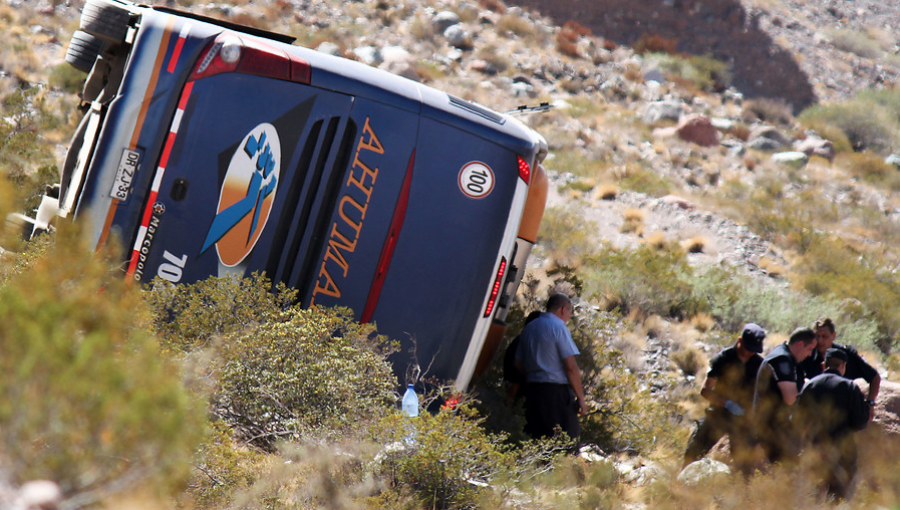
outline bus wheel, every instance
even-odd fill
[[[84,31],[79,30],[74,32],[68,46],[65,61],[77,69],[84,72],[89,72],[93,66],[103,44],[102,40]]]
[[[122,6],[109,0],[87,0],[83,8],[80,21],[80,29],[116,46],[125,40],[130,15],[129,11]]]

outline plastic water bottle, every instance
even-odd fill
[[[413,384],[410,383],[402,399],[402,409],[409,417],[417,417],[419,413],[419,403],[418,398],[415,392]]]

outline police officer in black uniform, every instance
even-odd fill
[[[760,355],[763,349],[764,331],[758,324],[748,323],[744,327],[735,345],[724,349],[712,359],[701,394],[710,404],[690,439],[684,455],[684,466],[700,459],[725,435],[729,436],[732,457],[736,465],[745,472],[750,468],[749,456],[752,438],[752,429],[749,424],[747,415],[752,404],[756,375],[763,359]]]
[[[822,373],[824,369],[823,365],[824,357],[828,349],[833,348],[843,351],[846,357],[846,372],[844,376],[851,380],[862,378],[869,384],[867,401],[870,407],[870,420],[874,415],[875,404],[880,388],[881,378],[879,373],[853,347],[835,342],[836,330],[833,321],[829,318],[822,318],[816,321],[814,328],[817,339],[817,347],[810,357],[800,364],[806,379],[810,379]]]
[[[803,378],[798,368],[799,363],[806,359],[816,347],[815,333],[809,328],[797,328],[790,336],[789,341],[774,348],[763,360],[757,376],[753,406],[752,418],[758,441],[770,462],[776,462],[794,457],[799,451],[799,442],[791,422],[791,410],[803,385]]]
[[[853,433],[866,427],[870,418],[870,408],[858,386],[850,379],[844,377],[849,362],[845,350],[832,348],[826,351],[824,358],[826,367],[823,373],[814,377],[806,383],[799,397],[795,417],[803,437],[803,442],[815,457],[814,465],[819,466],[823,471],[826,489],[829,495],[842,499],[849,495],[857,467],[857,450]]]

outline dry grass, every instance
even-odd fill
[[[702,350],[694,346],[688,346],[677,350],[671,354],[671,359],[679,370],[686,375],[693,376],[698,376],[707,365],[707,360],[705,355]]]
[[[496,25],[498,32],[505,34],[512,34],[518,37],[525,37],[533,35],[536,30],[534,25],[528,20],[519,16],[510,14],[506,14],[501,16]]]
[[[786,275],[787,269],[786,267],[778,262],[774,259],[766,256],[762,256],[757,264],[760,269],[765,271],[770,277],[781,277]]]
[[[659,251],[667,250],[669,246],[666,235],[662,230],[657,230],[644,237],[644,244],[651,247],[656,250]]]
[[[644,222],[647,214],[642,210],[634,208],[627,208],[623,214],[623,222],[619,230],[622,233],[634,233],[638,235],[642,234],[644,226]]]
[[[691,238],[682,242],[681,244],[683,249],[689,253],[703,253],[707,247],[708,241],[705,237],[701,236],[695,236]]]
[[[699,313],[690,318],[689,323],[697,330],[701,332],[707,332],[712,330],[716,325],[716,320],[712,315],[705,313]]]
[[[613,183],[605,183],[598,186],[594,189],[594,194],[595,198],[602,200],[615,200],[619,194],[619,190],[617,185]]]

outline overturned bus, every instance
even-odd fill
[[[406,369],[409,348],[415,341],[417,357],[435,375],[465,389],[475,373],[486,365],[503,335],[506,315],[535,239],[546,199],[547,181],[540,164],[547,151],[545,139],[516,119],[367,65],[292,45],[293,38],[162,7],[112,0],[87,0],[66,56],[67,62],[87,73],[82,95],[85,114],[70,145],[59,184],[44,198],[34,218],[19,217],[31,234],[48,228],[57,216],[83,222],[94,246],[103,247],[114,235],[128,248],[121,256],[129,279],[146,283],[158,276],[173,283],[191,283],[211,276],[244,275],[257,271],[298,290],[303,306],[349,306],[361,322],[376,322],[379,331],[405,346],[393,361],[398,374]]]

